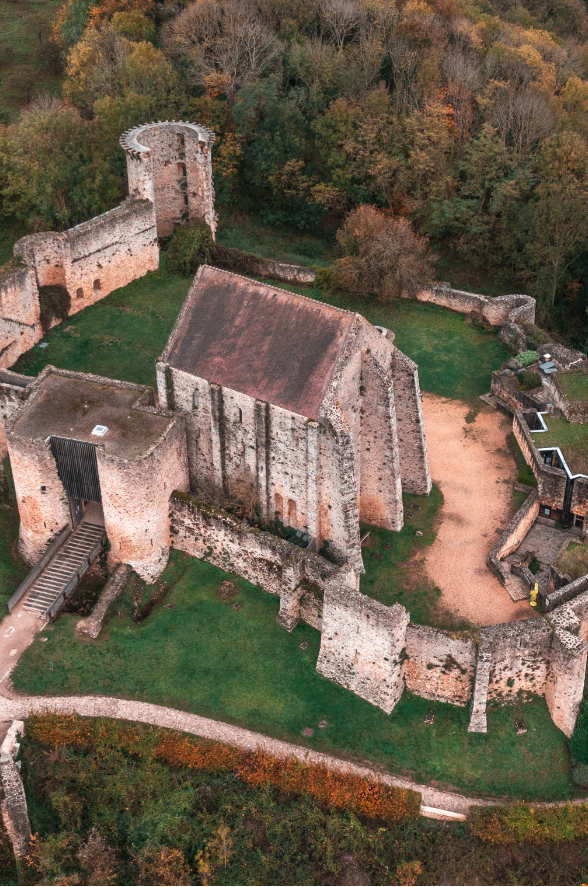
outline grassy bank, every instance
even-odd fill
[[[103,632],[95,643],[75,638],[76,615],[61,614],[45,632],[47,643],[39,635],[22,657],[13,675],[15,688],[33,694],[92,693],[139,699],[215,717],[281,738],[384,765],[394,772],[472,792],[529,798],[562,799],[572,794],[566,738],[552,723],[543,699],[520,708],[490,710],[488,734],[468,734],[468,709],[428,701],[405,693],[390,716],[318,674],[315,668],[320,642],[320,632],[301,624],[290,635],[275,622],[279,606],[278,599],[240,579],[235,579],[242,608],[236,611],[230,602],[217,599],[216,591],[227,575],[211,565],[174,551],[161,581],[170,588],[164,602],[140,625],[132,621],[133,601],[131,588],[113,605]],[[517,716],[528,724],[528,733],[518,737],[513,724]],[[434,726],[424,726],[424,715],[431,710],[436,716]],[[312,739],[302,735],[306,727],[315,730]],[[325,731],[317,727],[322,719],[329,723]],[[306,651],[299,648],[303,640],[309,642]]]

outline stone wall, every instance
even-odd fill
[[[535,522],[539,513],[540,503],[536,492],[532,492],[527,498],[521,507],[516,513],[500,538],[488,555],[487,565],[504,584],[508,579],[509,573],[500,562],[513,552],[517,550]]]
[[[27,266],[13,262],[0,272],[0,367],[6,368],[12,365],[20,355],[31,348],[41,338],[40,311],[37,285],[35,276]]]
[[[549,379],[549,393],[555,407],[560,410],[570,423],[584,423],[588,422],[588,401],[580,401],[572,402],[568,401],[559,384],[557,377],[559,374],[553,373]]]
[[[8,453],[5,424],[7,420],[11,417],[28,395],[27,387],[32,381],[31,377],[27,377],[9,370],[0,370],[0,474],[2,470],[2,462]]]
[[[547,673],[551,657],[551,647],[552,629],[544,618],[537,618],[487,627],[480,630],[483,644],[487,645],[489,651],[491,664],[488,699],[503,702],[513,701],[525,694],[545,695]]]
[[[545,692],[545,696],[552,720],[569,738],[573,734],[584,690],[588,645],[583,639],[563,629],[556,629],[553,634],[551,660]]]
[[[329,679],[345,687],[388,713],[392,711],[400,698],[404,687],[404,665],[402,653],[409,616],[408,612],[399,604],[388,607],[349,588],[341,587],[329,587],[324,595],[321,646],[316,668],[319,672]]]
[[[509,342],[514,339],[518,348],[524,348],[527,340],[521,324],[534,323],[536,300],[526,295],[509,295],[493,298],[454,289],[448,284],[440,283],[429,289],[421,290],[416,297],[417,301],[436,304],[460,313],[477,315],[490,325],[502,327],[500,337],[502,341]]]
[[[463,632],[453,634],[430,627],[422,626],[411,622],[406,629],[405,650],[406,654],[405,669],[405,680],[407,689],[423,698],[465,706],[471,698],[475,673],[477,649],[476,643]]]
[[[513,422],[513,433],[527,462],[531,467],[537,480],[538,488],[538,501],[542,504],[559,510],[563,507],[567,478],[563,469],[554,468],[545,464],[540,456],[535,442],[530,433],[523,411],[518,410],[515,414]]]
[[[2,814],[5,826],[12,844],[14,854],[17,860],[27,855],[31,833],[26,797],[20,773],[20,763],[17,759],[20,746],[18,738],[24,735],[24,721],[13,721],[0,747],[0,776],[4,797],[1,804]]]
[[[123,459],[108,454],[101,447],[96,450],[106,532],[111,546],[108,556],[109,565],[113,568],[117,563],[123,562],[130,565],[145,581],[152,582],[159,576],[167,564],[170,542],[170,527],[168,511],[168,501],[172,490],[188,490],[188,473],[183,418],[179,415],[171,419],[163,435],[145,454],[133,459]]]
[[[399,350],[395,347],[393,359],[394,394],[403,491],[420,495],[429,495],[432,486],[422,410],[422,404],[417,365]]]
[[[175,225],[198,219],[204,220],[215,234],[217,219],[214,207],[214,192],[212,174],[212,146],[216,137],[212,131],[195,123],[166,121],[139,126],[123,134],[120,141],[127,158],[130,194],[136,193],[154,203],[159,237],[169,237]]]

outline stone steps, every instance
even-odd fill
[[[470,716],[470,721],[468,727],[468,732],[487,733],[487,719],[486,710],[490,676],[491,662],[490,650],[487,645],[483,644],[479,647],[476,669],[475,683]]]
[[[59,598],[63,598],[62,604],[72,592],[89,566],[98,555],[105,536],[104,526],[87,521],[82,521],[66,540],[42,571],[24,597],[23,608],[45,618],[55,615],[59,606]]]
[[[524,582],[521,578],[511,574],[509,578],[505,583],[506,590],[513,601],[515,602],[529,599],[529,590]]]

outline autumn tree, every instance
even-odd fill
[[[434,261],[429,251],[428,239],[415,234],[408,220],[385,213],[372,206],[364,205],[351,212],[337,234],[337,240],[342,256],[336,262],[336,280],[339,286],[362,297],[377,296],[379,300],[387,302],[402,295],[415,296],[421,288],[431,283],[433,278]]]

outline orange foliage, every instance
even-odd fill
[[[154,17],[156,10],[156,5],[154,0],[100,0],[97,4],[90,7],[89,12],[89,21],[91,25],[95,26],[103,21],[110,20],[115,13],[120,12],[138,12],[150,17]]]
[[[144,729],[130,725],[116,724],[116,745],[130,752],[149,754],[172,765],[181,765],[208,772],[235,772],[242,781],[253,786],[271,784],[288,794],[308,794],[319,803],[350,810],[371,819],[380,819],[390,823],[406,822],[418,818],[420,811],[420,796],[416,792],[391,787],[356,775],[336,772],[323,765],[303,764],[294,758],[275,758],[261,751],[250,752],[220,743],[204,740],[162,730]],[[54,747],[69,746],[98,745],[108,737],[113,738],[113,723],[102,719],[95,722],[75,715],[67,717],[48,715],[32,718],[28,730],[30,738],[42,744]]]

